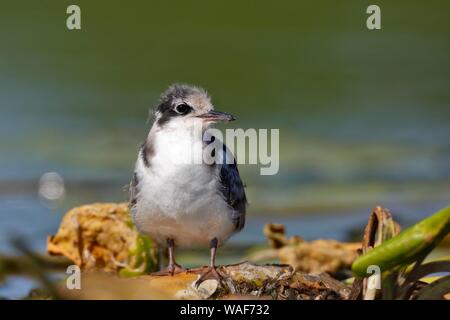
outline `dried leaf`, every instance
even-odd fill
[[[380,206],[376,206],[372,211],[367,224],[365,228],[363,238],[361,250],[358,250],[359,257],[362,253],[366,253],[378,246],[388,239],[392,238],[399,233],[400,227],[393,219],[392,215],[388,209],[383,208]],[[365,300],[371,300],[375,299],[378,290],[375,286],[369,285],[369,279],[358,280],[357,277],[352,287],[351,299],[357,299],[362,297]],[[370,279],[371,282],[382,282],[381,275],[373,275]],[[387,284],[384,289],[388,290],[391,286]]]
[[[84,270],[99,269],[106,271],[117,271],[123,269],[122,275],[134,275],[156,270],[157,266],[157,248],[149,238],[141,236],[131,222],[127,203],[96,203],[75,208],[69,211],[64,217],[57,234],[48,238],[47,247],[48,252],[53,255],[63,255],[67,257]]]
[[[299,271],[317,274],[324,272],[331,273],[335,273],[345,269],[349,269],[351,265],[357,256],[357,249],[362,245],[359,243],[345,243],[334,240],[320,239],[309,242],[303,242],[296,245],[283,247],[279,251],[279,259],[281,263],[291,265],[294,269]]]
[[[434,261],[436,262],[431,262],[424,264],[423,264],[416,268],[411,272],[407,275],[406,282],[414,282],[418,281],[422,278],[434,273],[443,272],[449,272],[450,270],[450,261]]]
[[[417,300],[438,300],[443,299],[446,294],[450,293],[450,275],[448,275],[437,280],[419,290],[417,294]]]

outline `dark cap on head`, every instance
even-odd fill
[[[155,114],[158,126],[162,126],[171,119],[183,117],[183,119],[186,119],[194,117],[203,119],[203,121],[213,122],[218,121],[229,121],[235,118],[225,113],[213,112],[214,108],[211,102],[210,98],[205,90],[201,88],[184,84],[174,84],[169,87],[161,96],[159,105],[155,108]]]

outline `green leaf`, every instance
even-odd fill
[[[384,242],[380,245],[369,251],[355,260],[352,266],[353,275],[357,276],[366,277],[372,275],[367,273],[368,267],[374,265],[379,267],[382,272],[386,271],[398,266],[406,265],[413,262],[427,254],[442,240],[444,236],[450,232],[450,206],[441,210],[429,217],[406,229],[396,236]]]
[[[158,270],[158,258],[156,245],[153,242],[149,237],[142,235],[138,235],[136,241],[136,245],[129,250],[130,256],[135,259],[132,264],[123,268],[119,270],[119,275],[123,277],[132,277],[148,273],[154,271]]]

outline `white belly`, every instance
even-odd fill
[[[133,211],[134,222],[141,232],[149,235],[156,241],[162,244],[169,238],[174,238],[176,246],[208,245],[213,238],[217,238],[220,245],[231,236],[235,229],[231,219],[231,209],[218,191],[217,169],[203,164],[175,164],[162,154],[157,153],[151,160],[149,169],[138,159],[136,170],[139,180],[138,191],[139,189],[138,200]]]

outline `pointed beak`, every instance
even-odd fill
[[[197,116],[200,118],[209,121],[232,121],[236,119],[233,115],[223,112],[212,110],[204,114]]]

